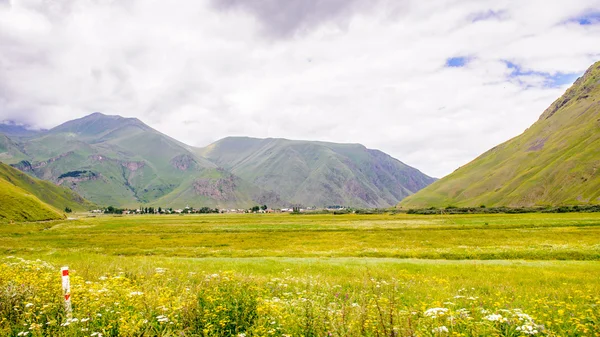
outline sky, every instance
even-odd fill
[[[438,0],[175,0],[0,0],[0,121],[12,121],[36,128],[48,128],[95,112],[139,118],[151,127],[190,145],[203,146],[227,136],[276,137],[362,144],[385,152],[433,177],[443,177],[496,145],[521,133],[593,63],[600,60],[600,0],[530,0],[526,1]]]

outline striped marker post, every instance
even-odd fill
[[[70,289],[69,268],[67,267],[62,267],[61,269],[62,281],[62,287],[64,299],[65,312],[66,312],[68,318],[72,318],[72,313],[71,298]]]

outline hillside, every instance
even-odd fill
[[[341,144],[277,139],[226,138],[202,149],[190,147],[153,129],[137,119],[95,113],[28,137],[11,138],[0,134],[0,158],[14,167],[33,176],[70,189],[96,204],[135,208],[141,204],[166,207],[203,206],[226,208],[248,207],[257,204],[282,207],[294,205],[315,206],[342,205],[360,207],[388,207],[431,183],[433,179],[380,151],[368,149],[358,144]]]
[[[22,189],[0,178],[0,203],[3,207],[0,207],[0,222],[23,221],[39,221],[63,219],[65,216],[57,210],[44,203],[36,197],[28,193]]]
[[[17,161],[22,160],[28,158],[19,148],[17,143],[4,134],[0,133],[0,161]]]
[[[60,219],[66,218],[62,211],[67,207],[75,210],[86,210],[93,206],[93,205],[68,189],[57,186],[49,182],[36,179],[5,164],[0,162],[0,222],[17,221],[38,221]]]
[[[455,206],[517,206],[583,204],[600,204],[600,159],[598,155],[600,147],[600,62],[597,62],[542,114],[538,121],[522,134],[490,150],[471,162],[400,203],[401,207],[407,208]]]
[[[298,141],[283,139],[260,139],[244,137],[228,137],[199,150],[198,153],[239,177],[263,189],[274,193],[273,198],[307,206],[347,205],[358,207],[389,207],[431,183],[433,179],[380,151],[368,149],[361,144],[342,144],[308,141]]]
[[[7,151],[0,153],[11,165],[34,176],[71,189],[91,201],[100,205],[135,207],[141,204],[152,204],[162,199],[174,208],[188,205],[223,206],[238,203],[248,206],[255,203],[251,198],[243,198],[240,194],[259,194],[259,189],[251,186],[245,189],[252,191],[237,191],[238,187],[227,183],[229,174],[218,169],[216,165],[188,150],[187,146],[151,128],[137,119],[95,113],[88,116],[70,121],[35,136],[11,142],[16,145],[22,155],[12,155]],[[226,189],[231,193],[219,193]]]
[[[69,189],[58,186],[50,182],[34,178],[18,170],[0,162],[0,179],[5,182],[10,184],[19,189],[21,192],[32,195],[40,201],[53,207],[61,211],[68,207],[75,211],[85,211],[95,206]],[[7,207],[7,204],[2,203],[2,208]]]

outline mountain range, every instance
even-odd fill
[[[600,62],[596,62],[564,94],[547,108],[536,122],[522,134],[488,151],[466,165],[401,202],[399,207],[408,208],[460,206],[526,206],[599,204],[600,198]]]
[[[600,156],[600,62],[597,62],[542,114],[538,121],[522,134],[488,151],[444,178],[436,180],[378,150],[371,150],[359,144],[343,144],[268,138],[228,137],[202,148],[188,146],[153,129],[137,119],[96,113],[63,124],[49,130],[33,131],[16,124],[0,125],[0,160],[28,174],[18,176],[5,165],[0,166],[3,189],[11,196],[27,194],[25,202],[31,202],[31,196],[49,203],[54,210],[68,207],[79,209],[92,206],[84,198],[96,204],[129,207],[144,205],[182,207],[186,205],[235,208],[261,204],[272,206],[318,206],[388,207],[397,204],[402,208],[444,207],[455,206],[475,207],[598,204],[600,200]],[[43,179],[53,183],[40,183],[32,177]],[[54,190],[55,185],[69,188],[72,192],[65,189]],[[52,192],[50,197],[40,191],[47,189]]]
[[[125,207],[135,207],[141,204],[176,207],[189,205],[232,208],[263,204],[271,206],[317,206],[340,205],[358,207],[388,207],[396,204],[405,197],[432,183],[434,179],[380,151],[368,149],[360,144],[341,144],[280,139],[259,139],[243,137],[228,137],[203,148],[196,148],[182,143],[155,130],[137,119],[94,113],[88,116],[70,121],[51,129],[38,132],[26,132],[14,127],[0,136],[0,160],[32,176],[69,188],[95,204]]]
[[[433,182],[434,179],[378,150],[371,150],[360,144],[342,144],[308,141],[298,141],[283,139],[256,139],[244,137],[228,137],[197,151],[197,153],[246,181],[270,191],[275,191],[278,199],[291,201],[292,203],[306,205],[356,205],[374,207],[386,207],[394,204],[394,200],[401,200]]]

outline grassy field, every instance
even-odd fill
[[[65,221],[0,225],[0,336],[447,336],[516,336],[537,335],[560,336],[600,336],[600,214],[541,214],[453,216],[385,215],[235,215],[86,217]],[[68,264],[72,270],[73,317],[69,319],[62,310],[59,267]]]

